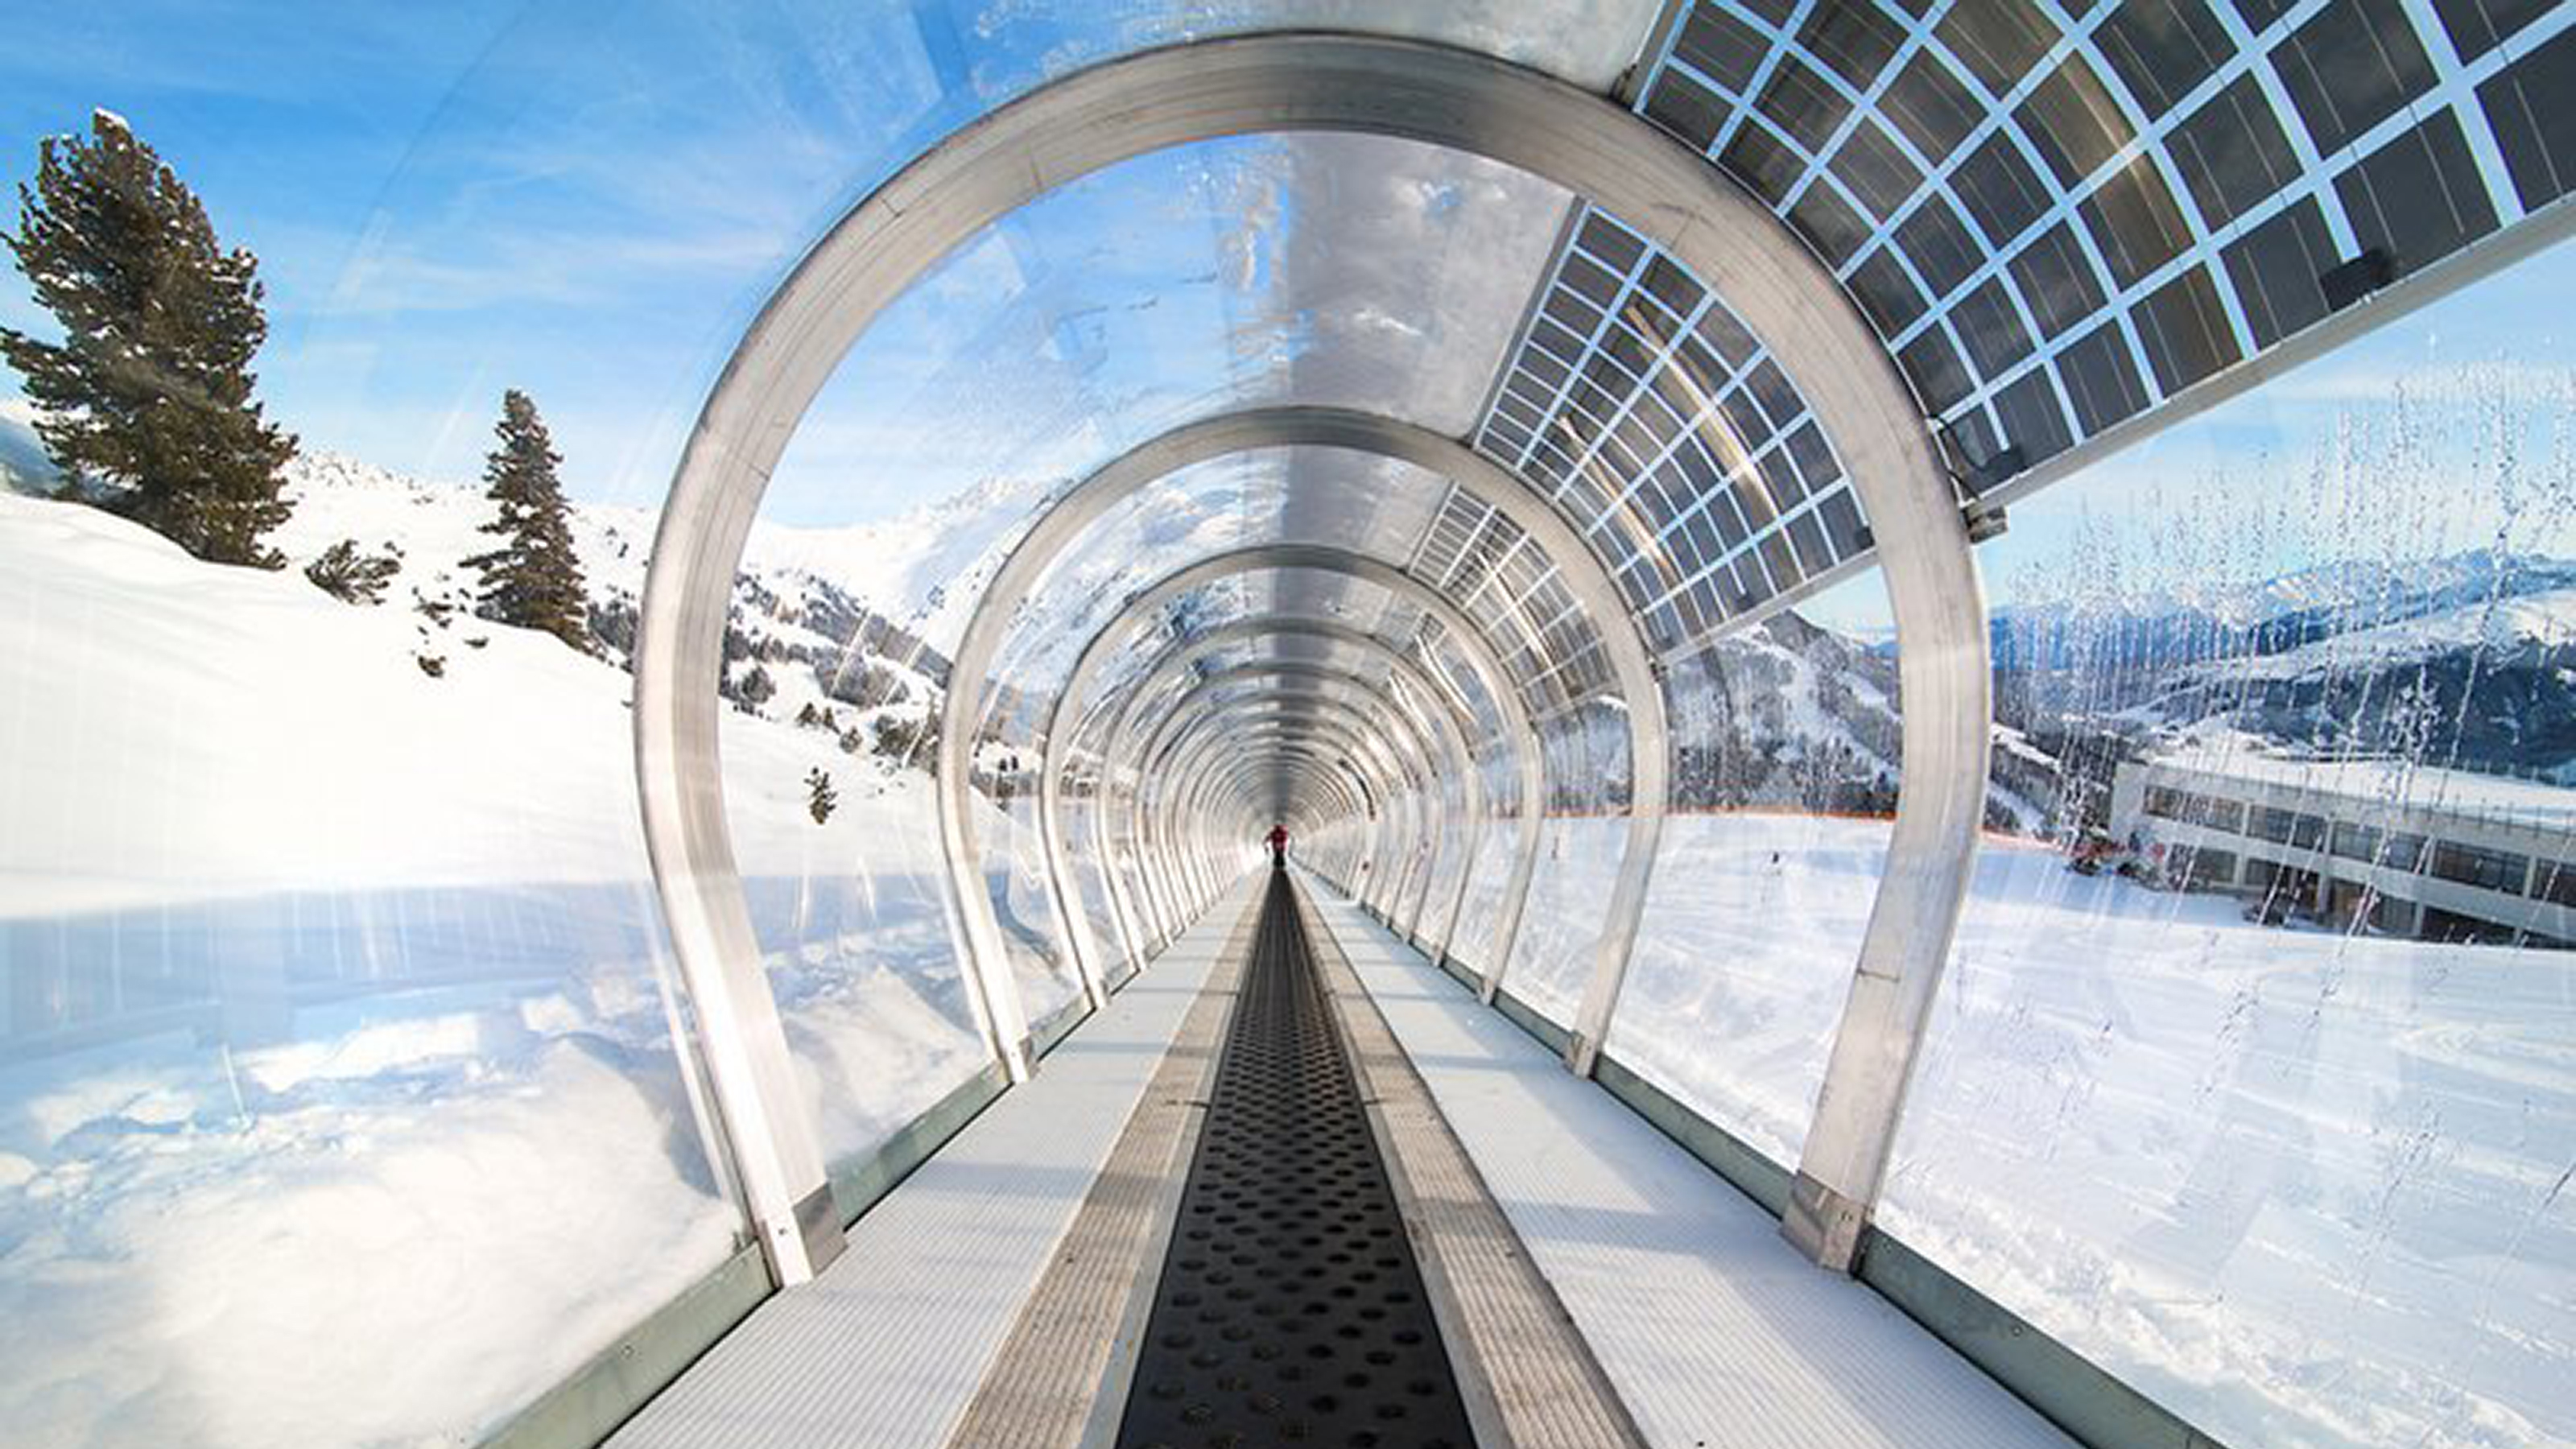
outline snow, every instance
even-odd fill
[[[203,565],[138,527],[85,507],[0,495],[0,958],[11,984],[0,1018],[0,1391],[11,1449],[117,1442],[303,1446],[471,1443],[696,1281],[735,1248],[738,1228],[688,1100],[635,802],[625,673],[543,636],[411,605],[461,596],[460,559],[484,546],[481,499],[325,457],[297,464],[298,518],[277,540],[298,563],[339,538],[401,542],[405,566],[383,606],[343,605],[299,575]],[[797,1068],[832,1161],[867,1152],[983,1064],[949,952],[927,777],[775,719],[728,713],[723,743],[734,836]],[[575,526],[597,586],[640,582],[643,516],[584,509]],[[825,825],[806,814],[806,771],[833,773],[843,802]],[[980,828],[1017,858],[1032,856],[1022,827],[995,811]]]
[[[1898,1237],[2226,1443],[2347,1448],[2398,1443],[2456,1449],[2576,1443],[2576,1208],[2564,1186],[2576,1157],[2576,953],[2374,939],[2246,923],[2233,901],[2072,874],[2053,851],[1990,836],[1912,1091],[1879,1221]],[[1609,1050],[1783,1164],[1795,1162],[1886,850],[1885,822],[1735,813],[1674,817]],[[1603,839],[1566,853],[1605,897],[1617,853]]]

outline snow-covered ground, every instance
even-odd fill
[[[373,546],[364,508],[407,510],[385,520],[408,557],[392,603],[355,608],[287,572],[208,567],[141,529],[86,508],[0,495],[0,1039],[0,1414],[11,1449],[112,1443],[295,1446],[470,1443],[708,1271],[734,1247],[738,1228],[688,1099],[634,799],[626,675],[543,636],[409,608],[408,584],[442,587],[429,554],[468,549],[479,508],[364,482],[281,541],[300,557],[343,535]],[[867,1151],[982,1064],[949,955],[927,778],[780,721],[728,714],[724,749],[735,842],[799,1067],[834,1157]],[[832,773],[841,804],[821,826],[807,813],[807,771]],[[1028,857],[1018,825],[992,811],[980,828]]]
[[[1901,1136],[1881,1220],[1894,1234],[2229,1444],[2275,1446],[2526,1446],[2576,1441],[2576,953],[2370,939],[2246,923],[2234,901],[2073,874],[2053,851],[1995,838],[1984,851]],[[1803,1134],[1886,848],[1884,822],[1749,814],[1675,817],[1609,1050],[1784,1163]],[[1596,898],[1607,897],[1617,821],[1579,821],[1565,856]]]

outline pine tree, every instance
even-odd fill
[[[20,230],[0,236],[65,336],[58,346],[0,327],[0,353],[24,377],[28,397],[42,412],[35,428],[73,496],[93,496],[210,561],[275,568],[284,560],[259,540],[289,516],[280,470],[296,452],[297,439],[263,419],[250,366],[267,333],[254,255],[221,248],[200,199],[116,115],[95,113],[90,138],[48,137],[33,185],[20,184]]]
[[[387,586],[400,570],[401,550],[388,542],[386,554],[370,555],[360,553],[354,540],[344,539],[332,545],[305,567],[305,576],[317,587],[346,603],[365,606],[381,603]]]
[[[819,767],[810,769],[805,781],[809,790],[808,813],[817,825],[825,824],[838,806],[837,792],[828,774]]]
[[[561,461],[531,399],[515,389],[504,393],[503,417],[494,429],[501,445],[489,456],[484,475],[488,496],[499,505],[497,518],[480,530],[503,538],[502,547],[463,561],[483,576],[477,612],[500,623],[546,631],[588,653],[586,586],[572,540],[567,507],[555,470]]]

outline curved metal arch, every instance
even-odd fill
[[[1363,822],[1372,816],[1365,799],[1352,788],[1348,772],[1355,768],[1350,761],[1325,752],[1319,739],[1282,734],[1216,766],[1197,787],[1203,795],[1214,796],[1228,790],[1250,793],[1258,789],[1254,777],[1285,778],[1294,792],[1323,792],[1320,804],[1301,793],[1291,796],[1289,809],[1297,831],[1319,831],[1326,821],[1345,819]]]
[[[1283,738],[1264,741],[1258,749],[1250,749],[1212,774],[1210,789],[1250,789],[1249,775],[1262,770],[1289,781],[1292,790],[1286,816],[1303,824],[1305,820],[1326,818],[1326,806],[1334,813],[1361,813],[1366,807],[1334,762],[1315,752],[1309,740]],[[1320,805],[1307,797],[1318,793],[1324,802]]]
[[[1219,729],[1231,724],[1241,734],[1278,720],[1283,728],[1324,728],[1317,714],[1328,714],[1345,721],[1343,748],[1379,778],[1383,802],[1419,792],[1437,765],[1418,726],[1409,724],[1400,732],[1389,729],[1386,717],[1339,695],[1324,692],[1334,681],[1309,678],[1290,689],[1288,680],[1180,712],[1174,717],[1186,720],[1173,735],[1166,736],[1145,759],[1166,759],[1168,764],[1144,772],[1156,788],[1140,800],[1152,828],[1168,837],[1174,823],[1169,818],[1181,795],[1163,782],[1189,780],[1201,754],[1229,743]]]
[[[1838,281],[1772,213],[1642,118],[1607,100],[1487,55],[1413,41],[1291,33],[1213,39],[1129,55],[1072,74],[1005,104],[932,148],[837,222],[768,301],[713,388],[685,449],[660,523],[640,612],[634,717],[643,829],[674,950],[704,1026],[710,1075],[737,1138],[738,1167],[777,1280],[801,1282],[840,1239],[798,1211],[829,1201],[819,1152],[768,991],[723,812],[714,691],[729,595],[759,497],[796,423],[856,337],[911,283],[976,231],[1051,188],[1128,158],[1186,143],[1263,131],[1314,130],[1373,133],[1471,152],[1553,181],[1628,221],[1718,292],[1777,356],[1794,359],[1814,413],[1874,525],[1899,637],[1907,789],[1801,1171],[1791,1227],[1819,1258],[1845,1267],[1883,1171],[1926,1010],[1955,926],[1982,817],[1989,707],[1982,593],[1952,487],[1907,384]],[[1005,1041],[1000,1054],[1025,1072],[1025,1053]]]
[[[971,752],[985,680],[1019,604],[1081,532],[1118,504],[1182,468],[1248,451],[1301,447],[1332,448],[1402,461],[1424,469],[1508,519],[1556,566],[1560,579],[1597,629],[1620,689],[1631,735],[1631,808],[1621,867],[1570,1058],[1587,1072],[1634,944],[1668,793],[1670,748],[1658,670],[1642,628],[1594,546],[1527,482],[1462,443],[1401,419],[1345,408],[1288,406],[1239,411],[1182,425],[1139,445],[1096,470],[1049,505],[1011,550],[979,597],[952,665],[941,740],[940,809],[953,901],[970,955],[982,964],[1004,962],[998,922],[983,891],[971,812]],[[1099,989],[1096,942],[1077,941],[1075,959],[1095,958],[1084,979]],[[1010,992],[996,990],[998,1020],[1011,1016]],[[1008,972],[983,964],[978,976],[1006,984]]]
[[[1332,666],[1304,660],[1256,660],[1221,670],[1198,681],[1158,724],[1139,760],[1150,766],[1159,758],[1155,739],[1169,740],[1175,723],[1191,714],[1193,698],[1212,695],[1232,682],[1251,679],[1298,680],[1355,690],[1378,705],[1385,718],[1400,722],[1421,767],[1411,780],[1424,825],[1406,865],[1406,874],[1387,903],[1390,918],[1403,914],[1407,892],[1413,895],[1412,929],[1397,927],[1409,937],[1418,929],[1419,916],[1427,896],[1430,868],[1447,833],[1430,799],[1442,752],[1433,750],[1431,736],[1436,733],[1459,769],[1474,769],[1474,757],[1446,719],[1433,710],[1438,726],[1430,727],[1393,692]],[[1162,779],[1161,770],[1148,770],[1148,778]]]
[[[1391,671],[1405,676],[1447,710],[1459,738],[1467,742],[1465,779],[1469,872],[1463,872],[1436,943],[1443,954],[1453,942],[1465,901],[1473,854],[1480,845],[1490,818],[1484,795],[1484,772],[1476,755],[1480,721],[1458,684],[1445,670],[1414,662],[1405,648],[1381,636],[1340,622],[1284,612],[1237,619],[1197,637],[1173,641],[1139,673],[1140,682],[1124,692],[1110,713],[1103,755],[1114,755],[1131,710],[1154,693],[1170,675],[1189,668],[1214,651],[1269,637],[1301,637],[1327,640],[1389,660]],[[1072,738],[1079,740],[1083,727],[1076,725]],[[1498,705],[1496,719],[1506,718]]]
[[[1347,781],[1362,766],[1323,736],[1300,733],[1295,727],[1283,727],[1261,740],[1247,744],[1241,752],[1209,762],[1199,775],[1182,786],[1183,796],[1173,804],[1173,810],[1201,812],[1194,818],[1205,820],[1229,798],[1246,805],[1284,779],[1292,789],[1302,791],[1326,788],[1334,780],[1344,781],[1341,794],[1329,797],[1341,810],[1353,810],[1366,819],[1370,815]],[[1247,832],[1223,831],[1203,845],[1220,855],[1229,846],[1239,847],[1257,835],[1257,827]]]
[[[1287,776],[1299,793],[1290,800],[1287,818],[1295,832],[1310,836],[1322,833],[1326,822],[1364,816],[1365,807],[1344,774],[1345,764],[1318,754],[1312,740],[1281,739],[1223,765],[1207,787],[1212,790],[1231,788],[1251,790],[1250,777],[1258,771]]]
[[[1425,772],[1414,782],[1415,793],[1427,796],[1439,768],[1435,754],[1444,753],[1462,769],[1474,766],[1474,756],[1445,712],[1432,707],[1439,697],[1435,693],[1420,716],[1396,694],[1334,666],[1294,660],[1253,660],[1206,676],[1170,706],[1164,718],[1157,722],[1155,734],[1160,736],[1191,711],[1194,697],[1208,695],[1232,681],[1256,678],[1300,678],[1330,681],[1359,690],[1377,702],[1382,710],[1403,723],[1406,735],[1412,738]],[[1149,762],[1156,758],[1151,736],[1139,760]],[[1429,734],[1437,733],[1446,751],[1434,752],[1430,747]],[[1147,778],[1162,778],[1162,771],[1152,771]]]
[[[1100,733],[1103,740],[1115,736],[1120,711],[1138,707],[1169,679],[1176,669],[1185,668],[1214,651],[1274,637],[1291,636],[1346,646],[1389,661],[1393,672],[1406,672],[1443,702],[1463,732],[1480,737],[1485,731],[1474,704],[1447,671],[1413,662],[1410,644],[1331,618],[1292,612],[1272,612],[1236,618],[1202,634],[1173,639],[1137,671],[1134,683],[1122,690],[1118,706],[1088,710],[1073,728],[1073,741],[1082,740],[1092,723],[1107,717],[1108,728]]]
[[[1417,771],[1386,735],[1378,719],[1339,697],[1309,694],[1299,698],[1304,718],[1283,718],[1277,701],[1241,696],[1226,707],[1228,719],[1260,706],[1270,706],[1264,716],[1238,724],[1237,739],[1263,740],[1303,730],[1330,740],[1366,787],[1370,818],[1380,818],[1388,805],[1405,793],[1403,786]],[[1167,857],[1174,832],[1171,792],[1141,793],[1132,809],[1136,832],[1151,851]],[[1157,910],[1157,927],[1165,943],[1174,937],[1193,911],[1174,900],[1177,875],[1153,872],[1146,880],[1148,902]],[[1195,722],[1189,742],[1192,752],[1173,771],[1196,767],[1195,750],[1220,740]]]
[[[1068,837],[1060,827],[1062,794],[1072,754],[1091,717],[1081,711],[1095,676],[1125,628],[1141,613],[1151,613],[1165,597],[1150,587],[1094,632],[1065,687],[1057,692],[1045,730],[1045,760],[1041,772],[1041,818],[1052,823],[1041,833],[1048,853],[1051,889],[1063,897],[1071,894],[1072,870]],[[1536,776],[1544,765],[1534,731],[1514,728],[1515,721],[1526,719],[1520,694],[1503,682],[1501,660],[1471,627],[1453,638],[1502,724],[1506,744],[1522,759],[1524,777]],[[1453,630],[1464,626],[1465,616],[1416,579],[1407,587],[1391,587],[1389,592],[1439,618]],[[1111,917],[1130,958],[1141,961],[1150,949],[1129,902],[1113,891]],[[1085,915],[1071,918],[1070,949],[1097,972],[1100,953]],[[1114,743],[1137,704],[1140,690],[1132,687],[1121,694],[1109,736]],[[1539,841],[1534,830],[1524,843],[1526,856],[1534,864]],[[1094,819],[1095,846],[1105,851],[1099,818]],[[1170,937],[1167,930],[1157,929],[1155,948]],[[1355,631],[1352,638],[1375,638]],[[995,589],[987,598],[1003,596]]]
[[[1327,822],[1343,818],[1354,810],[1346,788],[1339,788],[1335,776],[1295,745],[1274,743],[1270,748],[1251,752],[1217,767],[1199,788],[1211,812],[1235,819],[1229,809],[1241,811],[1239,830],[1255,836],[1264,818],[1286,825],[1294,836],[1313,841],[1321,836]],[[1265,797],[1273,800],[1267,809],[1258,805]],[[1281,789],[1287,793],[1273,797],[1268,792]]]
[[[1290,697],[1285,703],[1303,706],[1299,712],[1283,716],[1274,709],[1283,701],[1245,698],[1225,708],[1228,715],[1239,715],[1251,708],[1272,705],[1275,712],[1236,726],[1231,735],[1196,729],[1170,773],[1182,785],[1153,804],[1146,830],[1155,837],[1167,870],[1157,880],[1167,894],[1182,877],[1167,871],[1194,789],[1204,781],[1199,765],[1202,756],[1226,746],[1274,748],[1329,745],[1334,752],[1329,759],[1358,783],[1374,831],[1392,836],[1404,831],[1393,805],[1410,793],[1404,786],[1419,770],[1387,741],[1376,719],[1349,702],[1332,696],[1314,694]],[[1204,886],[1187,906],[1171,908],[1178,919],[1205,905]],[[1373,847],[1373,855],[1389,852]]]
[[[1541,842],[1540,824],[1546,789],[1543,751],[1519,690],[1509,684],[1502,664],[1461,609],[1436,590],[1387,561],[1327,544],[1268,544],[1237,549],[1184,566],[1141,588],[1087,641],[1055,703],[1048,736],[1051,749],[1062,750],[1070,737],[1057,721],[1090,693],[1092,682],[1119,643],[1121,631],[1189,590],[1249,572],[1298,568],[1353,577],[1409,602],[1436,620],[1475,673],[1488,696],[1502,708],[1524,808],[1521,837],[1494,930],[1493,955],[1506,960],[1517,937]],[[1499,985],[1499,972],[1488,976],[1485,991],[1489,1005]],[[1046,764],[1050,777],[1061,776],[1061,755]]]
[[[1356,731],[1376,746],[1389,790],[1404,797],[1420,797],[1438,763],[1420,723],[1396,713],[1383,696],[1357,688],[1376,712],[1330,691],[1359,683],[1332,672],[1282,678],[1248,693],[1216,699],[1217,682],[1192,694],[1212,700],[1207,706],[1184,703],[1171,718],[1189,720],[1180,726],[1189,748],[1174,751],[1181,741],[1167,735],[1144,756],[1144,778],[1155,786],[1143,800],[1149,827],[1168,845],[1185,837],[1185,821],[1179,806],[1189,798],[1163,781],[1188,781],[1200,755],[1227,742],[1216,730],[1232,721],[1242,731],[1242,714],[1263,710],[1249,725],[1293,713],[1292,705],[1310,714],[1324,708],[1347,715]],[[1246,664],[1235,684],[1282,670]],[[1199,900],[1206,900],[1207,879],[1195,879]]]
[[[1282,732],[1223,765],[1212,775],[1210,788],[1221,788],[1225,777],[1245,777],[1256,771],[1280,771],[1302,782],[1299,788],[1319,794],[1334,808],[1328,813],[1322,806],[1309,806],[1302,797],[1295,808],[1308,810],[1308,819],[1369,819],[1374,813],[1369,787],[1355,763],[1345,756],[1324,751],[1316,737]]]

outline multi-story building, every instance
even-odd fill
[[[2161,849],[2174,873],[2195,888],[2239,893],[2274,913],[2302,912],[2340,925],[2366,914],[2371,927],[2392,934],[2446,939],[2512,938],[2546,946],[2576,942],[2576,789],[2379,759],[2327,760],[2279,758],[2236,748],[2195,747],[2123,764],[2115,780],[2111,827],[2116,838],[2144,851]]]

